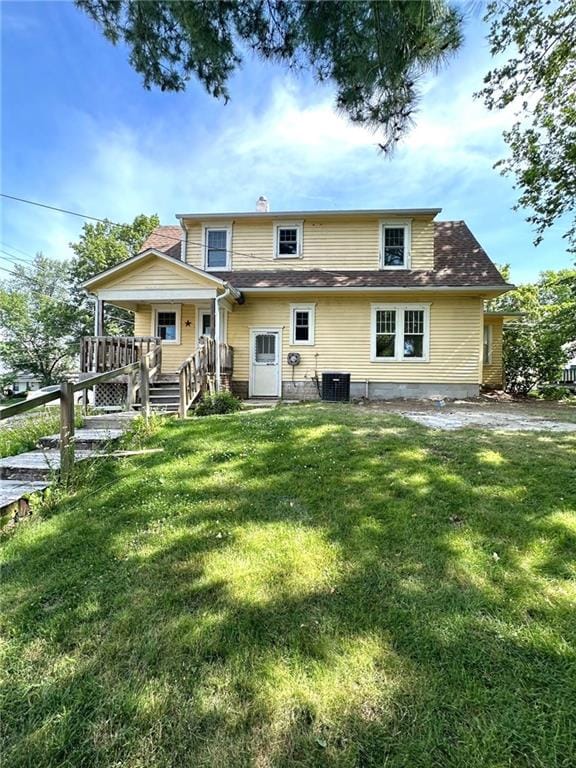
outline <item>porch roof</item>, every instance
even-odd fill
[[[225,281],[212,274],[177,259],[156,248],[148,248],[148,249],[108,269],[101,272],[82,283],[81,287],[90,292],[94,291],[105,284],[110,283],[112,277],[114,282],[124,274],[137,271],[138,265],[143,265],[147,262],[155,259],[166,264],[172,270],[178,271],[189,279],[194,276],[201,279],[205,283],[212,284],[213,288],[225,288]]]

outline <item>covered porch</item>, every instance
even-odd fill
[[[234,303],[243,301],[240,292],[216,277],[164,254],[151,249],[96,276],[84,284],[84,288],[93,296],[95,309],[94,336],[85,338],[82,343],[81,374],[107,371],[141,359],[152,350],[158,363],[156,378],[158,385],[171,386],[173,395],[177,384],[179,391],[178,410],[186,409],[202,391],[228,389],[233,372],[233,349],[227,344],[228,316]],[[134,312],[134,336],[109,336],[104,333],[104,308],[107,303]]]

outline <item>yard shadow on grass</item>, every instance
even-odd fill
[[[575,540],[568,523],[576,505],[573,437],[537,435],[494,435],[482,432],[434,433],[401,419],[347,408],[315,406],[169,425],[160,434],[166,453],[107,468],[106,490],[82,489],[72,510],[61,509],[39,534],[14,541],[4,576],[10,626],[19,630],[9,661],[15,674],[6,687],[5,731],[12,765],[235,766],[406,766],[571,765],[576,757],[571,714],[575,706],[573,591]]]

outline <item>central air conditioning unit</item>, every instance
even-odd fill
[[[326,372],[322,374],[322,400],[336,402],[346,402],[350,400],[350,386],[351,374],[340,372]]]

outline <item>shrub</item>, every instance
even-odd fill
[[[195,408],[195,416],[204,416],[218,414],[232,413],[241,409],[241,401],[228,391],[223,391],[212,394],[205,394],[202,399]]]
[[[539,395],[545,400],[555,401],[569,398],[571,394],[570,390],[566,387],[557,385],[543,385],[539,387]]]

